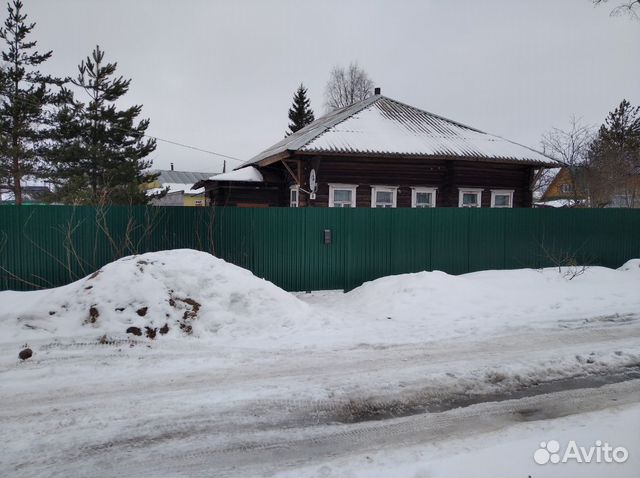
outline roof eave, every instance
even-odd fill
[[[442,155],[431,155],[404,153],[386,153],[364,152],[346,152],[334,151],[308,150],[306,151],[297,151],[295,156],[326,156],[341,157],[346,156],[354,158],[363,159],[369,158],[382,159],[394,158],[397,159],[417,159],[426,160],[430,159],[451,160],[483,161],[494,163],[525,164],[549,168],[556,168],[560,165],[554,162],[553,164],[537,160],[531,160],[512,158],[502,158],[494,157],[472,156]]]
[[[290,158],[296,151],[290,150],[285,150],[285,151],[269,156],[253,164],[255,166],[264,167],[273,164],[282,160]]]

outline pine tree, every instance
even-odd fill
[[[287,136],[301,129],[315,120],[313,111],[310,106],[310,101],[307,96],[307,90],[302,83],[301,83],[294,95],[292,105],[288,112],[288,116],[290,121]]]
[[[54,103],[56,98],[51,89],[51,85],[61,85],[63,81],[40,73],[38,66],[48,60],[53,52],[40,53],[35,50],[37,42],[28,39],[36,23],[27,23],[27,15],[23,13],[23,3],[19,0],[14,0],[7,5],[8,16],[0,30],[0,39],[4,40],[5,45],[1,55],[4,64],[0,72],[0,181],[14,193],[16,205],[21,205],[23,201],[21,183],[24,177],[41,175],[44,166],[42,157],[44,145],[49,132],[50,112],[46,108]]]
[[[610,203],[613,195],[624,195],[629,206],[633,206],[640,193],[637,183],[637,179],[640,175],[640,107],[633,107],[627,100],[623,100],[617,108],[609,114],[590,147],[589,156],[590,187],[594,205],[603,206]]]
[[[97,204],[145,204],[149,201],[141,185],[154,180],[158,175],[147,171],[153,162],[146,157],[157,148],[155,140],[143,138],[150,123],[148,119],[137,120],[143,106],[137,105],[121,110],[116,107],[116,102],[128,92],[131,80],[115,75],[117,63],[104,62],[104,52],[97,46],[89,57],[80,63],[78,77],[71,82],[89,96],[88,102],[84,103],[76,100],[70,91],[66,90],[66,105],[57,113],[58,125],[56,136],[57,149],[53,157],[56,164],[55,179],[58,184],[58,190],[55,199],[66,202]]]

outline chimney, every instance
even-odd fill
[[[374,90],[374,94],[377,95],[381,95],[381,89],[380,87],[376,87]]]
[[[172,163],[174,162],[170,163],[170,170],[173,171],[174,171],[174,163]]]

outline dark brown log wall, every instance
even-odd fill
[[[274,185],[253,183],[215,183],[212,189],[207,190],[210,200],[210,204],[215,206],[266,207],[271,207],[288,206],[288,202],[285,202],[283,186],[278,184]]]
[[[531,196],[530,185],[533,166],[514,164],[461,160],[389,159],[351,160],[332,158],[322,158],[317,171],[318,189],[316,200],[310,202],[312,206],[327,207],[329,202],[329,183],[359,184],[356,193],[357,207],[371,207],[371,185],[398,186],[397,207],[411,207],[411,187],[437,187],[436,207],[458,207],[459,188],[482,188],[482,207],[490,207],[491,189],[503,189],[514,190],[513,207],[531,207]]]
[[[301,192],[299,196],[300,206],[329,207],[329,183],[358,184],[356,192],[356,207],[371,207],[371,185],[398,186],[397,207],[411,207],[411,187],[437,187],[436,207],[458,207],[459,188],[482,188],[482,207],[490,207],[492,189],[514,190],[513,207],[532,207],[532,194],[530,188],[534,166],[528,165],[469,160],[435,159],[386,158],[320,157],[300,156],[292,159],[289,165],[296,174],[301,173],[303,189],[308,190],[308,177],[313,164],[316,170],[318,188],[315,200],[310,200],[307,193]],[[289,188],[295,181],[281,163],[275,163],[261,170],[267,183],[211,183],[206,186],[212,204],[232,206],[253,204],[257,206],[284,207],[289,206]],[[297,160],[301,161],[299,170],[294,167]]]

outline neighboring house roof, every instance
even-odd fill
[[[563,200],[584,199],[587,195],[584,185],[584,176],[585,170],[581,167],[575,167],[572,178],[570,171],[567,167],[561,167],[557,172],[542,195],[540,201],[545,202],[556,200]],[[565,191],[563,187],[569,188]]]
[[[247,166],[236,170],[211,176],[194,184],[192,188],[204,188],[205,182],[208,181],[242,182],[264,182],[264,178],[261,172],[255,166]]]
[[[185,184],[189,183],[192,184],[200,180],[209,178],[214,174],[210,172],[193,172],[187,171],[165,170],[157,170],[153,171],[159,174],[157,181],[163,184],[166,183],[172,183],[176,184],[178,183]]]
[[[541,200],[544,195],[547,191],[550,185],[559,172],[560,168],[544,168],[546,169],[541,169],[538,173],[537,179],[535,179],[536,186],[539,186],[533,190],[533,198],[534,202]]]
[[[52,189],[49,183],[43,180],[29,177],[30,178],[24,178],[21,182],[21,188],[23,201],[39,201],[43,194],[50,193]],[[7,202],[14,201],[15,197],[13,190],[4,184],[0,184],[0,201]]]
[[[578,201],[577,203],[571,200],[567,199],[555,199],[557,200],[539,201],[534,203],[535,207],[562,208],[568,208],[581,207],[584,205],[584,201]]]
[[[329,113],[270,147],[242,165],[239,168],[288,153],[305,153],[382,154],[449,157],[504,161],[516,161],[530,164],[547,165],[557,165],[555,161],[539,152],[519,144],[419,109],[381,95],[375,95],[345,108]]]
[[[154,170],[155,173],[159,173],[158,177],[153,183],[160,183],[160,187],[152,188],[147,190],[147,194],[154,194],[162,191],[167,187],[169,187],[169,192],[181,192],[192,195],[204,192],[204,190],[192,190],[192,186],[198,182],[207,179],[212,176],[212,172],[197,172],[168,170]]]

